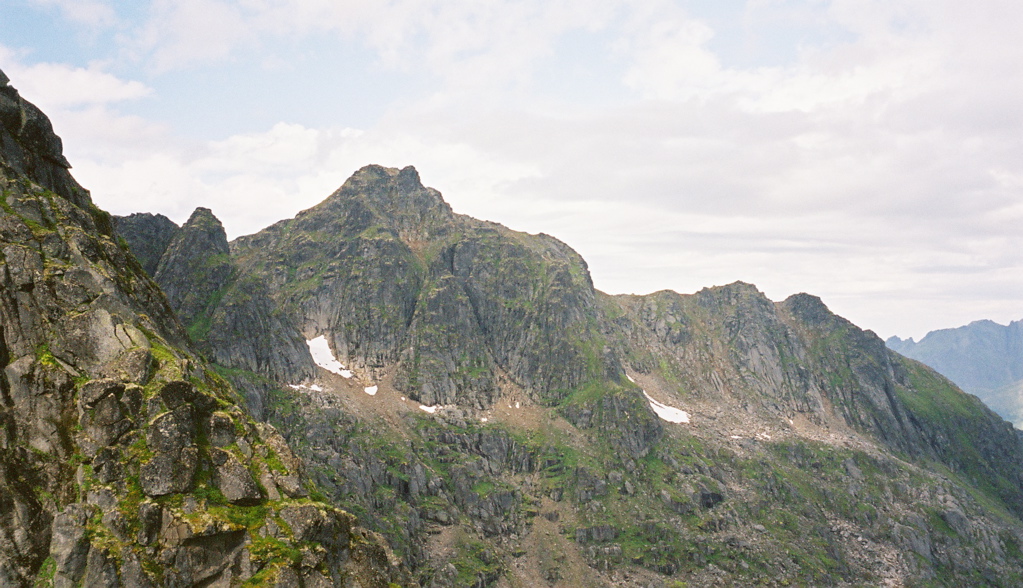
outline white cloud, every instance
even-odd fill
[[[150,54],[156,71],[165,71],[197,62],[222,60],[228,58],[239,45],[252,44],[260,31],[251,28],[238,4],[213,0],[154,0],[150,7],[150,20],[136,33],[135,48],[145,54]]]
[[[527,83],[538,61],[551,56],[553,43],[564,33],[571,30],[594,31],[606,27],[627,3],[623,0],[502,1],[388,0],[378,2],[306,0],[251,0],[239,3],[216,0],[154,0],[147,23],[135,31],[131,44],[136,54],[150,60],[157,72],[243,58],[243,53],[262,49],[269,52],[293,39],[322,34],[333,35],[349,42],[363,44],[378,54],[379,66],[402,71],[424,70],[451,88],[494,88]]]
[[[50,6],[57,7],[68,20],[95,28],[100,28],[114,26],[119,22],[116,12],[108,3],[100,0],[30,0],[35,4],[43,6]]]
[[[152,89],[137,81],[126,81],[103,71],[100,67],[93,65],[85,68],[56,63],[39,63],[28,66],[21,63],[16,52],[0,46],[0,58],[4,63],[4,69],[24,97],[47,111],[85,105],[104,104],[147,97],[153,93]]]

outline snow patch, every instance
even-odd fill
[[[311,340],[306,341],[313,359],[317,366],[346,378],[352,378],[352,372],[344,367],[341,363],[337,361],[330,349],[326,337],[322,335]]]
[[[644,391],[642,392],[650,404],[653,411],[663,420],[674,423],[690,423],[690,418],[688,413],[680,409],[668,406],[657,401]]]
[[[635,383],[635,381],[632,377],[627,374],[626,375],[627,378],[630,382]]]
[[[310,390],[318,392],[322,392],[323,388],[318,385],[314,384],[309,387]]]
[[[305,389],[307,387],[304,385],[288,385],[288,387],[292,389],[297,390]]]
[[[488,418],[486,417],[481,417],[481,422],[484,423],[488,422]]]
[[[374,385],[373,386],[365,387],[364,390],[365,393],[371,396],[376,395],[376,394],[378,390],[378,386]]]
[[[520,402],[516,401],[515,404],[515,408],[518,409],[520,408]]]
[[[737,435],[731,435],[731,438],[734,439],[740,439],[741,437]]]
[[[437,409],[441,407],[437,406],[430,406],[420,405],[419,408],[424,411],[428,413],[432,414],[436,413]]]

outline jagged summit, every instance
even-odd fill
[[[184,324],[190,325],[205,311],[211,297],[223,288],[234,272],[229,259],[229,248],[224,227],[209,209],[200,207],[195,210],[185,224],[177,231],[160,260],[154,278],[162,288]]]
[[[330,226],[343,227],[347,234],[378,228],[387,231],[406,242],[425,241],[450,228],[454,214],[437,190],[423,186],[417,171],[411,165],[401,169],[370,165],[359,169],[336,191],[320,204],[297,215],[294,223],[300,227]]]
[[[88,208],[92,203],[88,192],[77,183],[68,171],[71,166],[64,156],[62,141],[55,133],[47,116],[33,104],[22,98],[16,89],[9,85],[9,78],[0,70],[0,149],[3,153],[3,167],[9,175],[26,177],[71,201],[79,207]]]

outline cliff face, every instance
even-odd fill
[[[272,426],[256,422],[236,404],[236,393],[190,349],[186,335],[159,288],[115,237],[111,217],[93,205],[88,193],[73,180],[48,120],[0,77],[0,190],[0,424],[0,586],[150,586],[236,585],[244,581],[299,585],[344,584],[385,587],[389,581],[405,581],[383,544],[358,528],[350,514],[311,499],[300,462]]]
[[[366,524],[386,535],[422,583],[430,586],[523,585],[648,585],[682,580],[693,586],[736,585],[1011,585],[1023,579],[1023,445],[1009,425],[931,370],[888,350],[880,339],[833,314],[817,297],[801,294],[773,303],[752,285],[737,283],[688,295],[608,296],[594,290],[584,261],[564,243],[454,214],[436,191],[422,186],[415,170],[369,166],[359,171],[322,204],[230,244],[231,279],[207,299],[204,313],[216,318],[236,296],[233,326],[188,330],[232,378],[263,382],[257,393],[266,416],[310,465],[311,474],[332,500],[354,508]],[[277,309],[280,328],[300,344],[266,347],[273,360],[246,363],[236,349],[262,345],[264,308],[247,301],[254,291]],[[267,369],[310,361],[303,339],[328,341],[331,369]],[[198,292],[192,271],[167,288]]]
[[[314,367],[309,351],[291,314],[271,299],[266,284],[257,276],[241,276],[230,253],[223,226],[210,210],[199,207],[181,228],[165,217],[144,213],[116,218],[117,232],[152,269],[147,270],[168,297],[169,303],[185,326],[191,339],[207,357],[218,364],[237,371],[221,371],[243,394],[250,412],[258,416],[265,414],[263,399],[268,388],[266,379],[246,377],[237,370],[260,375],[273,381],[299,381],[312,375]]]
[[[531,392],[540,402],[555,403],[584,382],[620,377],[620,367],[603,353],[604,346],[597,331],[593,289],[584,261],[572,250],[553,238],[516,233],[501,226],[455,215],[435,190],[423,187],[414,168],[399,170],[370,166],[359,171],[323,203],[252,236],[240,238],[231,246],[242,273],[265,279],[278,303],[296,308],[303,332],[310,337],[325,334],[340,361],[372,381],[393,365],[395,386],[426,405],[458,404],[483,408],[493,403],[500,371]]]
[[[155,276],[161,258],[171,242],[179,231],[179,227],[168,218],[159,214],[138,213],[125,217],[113,217],[115,230],[119,236],[125,238],[130,249],[148,275]]]

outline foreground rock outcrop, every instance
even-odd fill
[[[237,394],[192,348],[163,293],[115,235],[111,217],[92,204],[89,194],[69,175],[59,141],[46,118],[0,77],[0,328],[0,586],[135,586],[332,585],[389,586],[389,582],[408,583],[383,540],[356,525],[353,515],[313,499],[301,463],[273,427],[253,420],[239,405]]]

